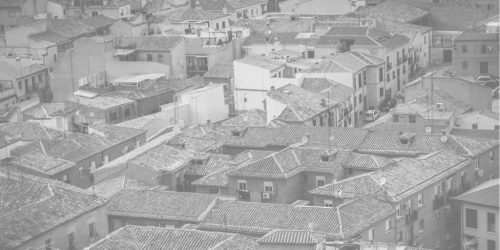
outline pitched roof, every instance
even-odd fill
[[[40,104],[30,108],[22,112],[22,114],[33,118],[43,118],[51,116],[64,116],[69,113],[76,111],[76,109],[64,104],[65,103],[40,103]]]
[[[199,3],[202,9],[207,10],[221,11],[225,8],[228,10],[237,10],[243,8],[248,7],[259,4],[264,4],[268,2],[264,0],[200,0]]]
[[[399,22],[404,23],[410,22],[426,17],[430,13],[422,9],[404,3],[399,1],[391,0],[380,3],[375,6],[363,8],[355,12],[358,14],[366,15],[369,17],[377,19],[385,19]]]
[[[208,175],[221,170],[222,169],[226,168],[230,165],[233,164],[232,157],[228,155],[220,154],[212,154],[207,158],[209,159],[204,159],[201,164],[196,163],[196,162],[190,166],[189,167],[186,173],[186,174],[197,175],[201,175],[203,176]]]
[[[31,152],[28,154],[24,154],[19,157],[12,158],[15,164],[25,168],[31,169],[33,171],[37,172],[51,176],[61,172],[76,165],[69,161],[59,158],[46,155],[40,152]]]
[[[105,110],[115,107],[131,103],[135,102],[134,101],[128,98],[126,98],[118,96],[109,96],[101,95],[90,98],[80,96],[76,95],[71,95],[67,97],[66,96],[66,101],[72,102],[76,104],[87,106],[98,109]]]
[[[92,245],[87,248],[89,250],[117,250],[121,249],[140,250],[167,249],[185,250],[198,249],[220,250],[225,249],[247,250],[258,249],[258,245],[256,241],[250,238],[235,234],[216,232],[210,232],[193,230],[166,228],[147,226],[139,226],[127,225],[113,232],[105,238]]]
[[[116,20],[113,19],[102,15],[97,15],[99,16],[94,16],[89,18],[79,19],[78,21],[83,24],[88,26],[96,30],[103,29],[110,27]],[[110,1],[108,2],[112,2],[114,1]]]
[[[332,161],[322,161],[322,155],[328,155],[330,151],[323,149],[312,148],[290,147],[258,160],[246,164],[228,173],[228,176],[239,176],[265,178],[288,178],[304,171],[326,173],[334,173],[338,170],[339,164]]]
[[[289,44],[312,45],[316,44],[319,38],[316,34],[312,33],[305,33],[308,36],[303,36],[304,33],[300,32],[294,31],[295,32],[290,31],[288,32],[281,30],[278,25],[275,31],[269,34],[265,31],[259,32],[252,32],[251,36],[246,39],[243,46],[249,46],[253,44],[273,44],[276,38],[280,43],[285,45]]]
[[[136,190],[151,189],[154,188],[145,183],[137,179],[124,175],[104,180],[88,188],[87,187],[87,191],[93,192],[100,197],[109,198],[111,197],[120,191],[125,189],[132,190]]]
[[[351,237],[356,233],[354,229],[360,229],[365,222],[370,221],[373,223],[386,217],[393,213],[392,208],[388,203],[372,202],[373,206],[366,206],[366,202],[359,199],[351,203],[349,207],[343,208],[342,206],[332,208],[312,206],[300,206],[285,204],[257,203],[253,202],[229,201],[219,201],[211,208],[212,216],[206,216],[198,227],[203,230],[226,230],[230,232],[249,234],[262,236],[274,230],[293,230],[310,231],[327,235],[327,239],[339,239]],[[341,210],[347,209],[358,212],[360,220],[349,220],[343,223]],[[344,229],[349,229],[345,232],[344,233]],[[344,218],[350,218],[345,215]]]
[[[162,191],[150,190],[121,190],[110,198],[107,207],[107,215],[148,219],[179,221],[192,223],[196,223],[200,221],[208,208],[212,206],[218,199],[216,195],[182,192]]]
[[[233,63],[231,63],[217,62],[209,68],[207,72],[205,73],[203,77],[206,78],[229,78],[234,79],[234,68]]]
[[[430,154],[416,158],[405,158],[398,160],[396,164],[393,164],[374,172],[346,179],[309,191],[308,193],[325,196],[336,196],[341,189],[342,197],[351,198],[369,194],[383,201],[396,202],[401,200],[419,191],[435,182],[448,176],[472,164],[472,160],[454,154],[450,152],[443,151]],[[380,183],[382,179],[385,179],[384,183]]]
[[[163,143],[155,147],[134,158],[129,163],[133,164],[156,171],[168,171],[175,172],[176,170],[185,166],[191,161],[194,156],[193,152],[190,150],[184,150],[173,147]]]
[[[43,65],[35,63],[28,65],[19,66],[2,60],[0,60],[0,72],[15,79],[29,75],[45,69]]]
[[[0,124],[0,130],[9,134],[19,137],[20,140],[25,141],[33,141],[43,139],[52,139],[61,137],[63,134],[59,131],[44,127],[40,123],[34,122],[10,122],[6,123]]]
[[[306,121],[326,111],[331,107],[336,105],[341,100],[330,97],[330,100],[325,99],[323,95],[312,92],[292,84],[288,84],[273,91],[268,92],[266,95],[276,101],[286,105],[287,109],[277,117],[278,120],[290,122]],[[324,100],[326,105],[321,104]]]
[[[131,48],[142,51],[169,51],[180,43],[185,39],[179,36],[122,36],[115,39],[117,48]]]
[[[262,56],[252,55],[235,60],[237,61],[235,62],[251,65],[257,67],[263,68],[271,71],[275,70],[285,65],[285,63],[272,60]]]
[[[368,46],[374,46],[383,47],[390,50],[395,49],[409,42],[409,39],[404,36],[398,34],[394,34],[387,31],[376,28],[360,27],[350,27],[332,26],[330,30],[323,35],[317,43],[321,45],[325,45],[340,44],[340,39],[353,39],[354,41],[353,45]]]
[[[166,17],[170,22],[175,23],[187,22],[198,21],[210,21],[221,18],[230,16],[229,14],[225,14],[221,12],[217,12],[207,11],[199,9],[193,9],[189,8],[180,11],[178,10],[166,14]]]
[[[265,127],[269,124],[267,124],[267,119],[266,112],[262,110],[252,109],[254,110],[249,110],[236,116],[221,122],[221,126],[228,127]]]
[[[116,126],[104,123],[94,123],[89,126],[89,133],[94,133],[110,141],[111,143],[118,144],[130,139],[146,133],[146,130],[142,129],[122,127],[120,126]]]
[[[259,244],[277,244],[306,245],[315,245],[325,240],[324,235],[306,230],[273,230],[257,240]]]
[[[0,208],[0,244],[3,249],[16,249],[24,243],[29,241],[57,227],[97,208],[105,205],[105,200],[94,196],[85,191],[61,182],[44,179],[28,176],[25,173],[21,176],[10,173],[10,178],[0,173],[0,198],[3,204]]]
[[[384,62],[379,59],[373,59],[373,57],[369,57],[364,55],[364,54],[357,52],[352,52],[348,51],[350,52],[339,53],[334,56],[329,60],[331,60],[351,72],[357,72],[366,67],[372,65],[379,65],[383,63]]]
[[[499,198],[500,196],[499,191],[499,187],[500,183],[498,178],[496,179],[490,180],[481,184],[462,194],[453,198],[460,201],[474,204],[487,206],[499,208]]]

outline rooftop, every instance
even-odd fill
[[[69,161],[59,158],[46,155],[40,152],[30,152],[32,153],[22,155],[18,157],[12,159],[15,164],[20,166],[31,170],[37,172],[50,176],[52,176],[65,170],[75,166],[75,164]]]
[[[232,11],[237,10],[255,5],[262,4],[267,4],[267,0],[200,0],[199,3],[202,9],[210,11],[221,11],[225,8],[228,10]]]
[[[419,191],[435,182],[451,175],[472,164],[472,160],[455,154],[451,152],[442,151],[433,153],[415,158],[407,158],[399,159],[396,163],[374,172],[346,179],[309,191],[312,194],[324,196],[337,196],[340,189],[343,198],[351,199],[363,195],[372,195],[383,201],[393,202],[397,202]]]
[[[175,23],[191,22],[198,21],[210,21],[230,16],[229,14],[225,14],[221,12],[205,11],[206,10],[186,8],[188,9],[180,10],[176,10],[166,14],[166,17],[170,22]]]
[[[0,124],[0,131],[10,134],[18,138],[23,141],[33,141],[42,139],[44,140],[48,140],[61,137],[63,134],[59,131],[54,130],[43,126],[39,123],[35,122],[8,122],[6,123]]]
[[[321,94],[325,97],[329,97],[333,99],[340,100],[344,100],[348,98],[354,93],[352,88],[325,78],[304,78],[301,85],[301,88],[305,89],[312,92]]]
[[[107,123],[94,123],[89,126],[89,132],[90,134],[94,133],[110,141],[111,143],[118,144],[130,139],[146,133],[146,130],[142,129],[130,128],[120,126],[105,124]]]
[[[430,14],[430,13],[424,10],[402,2],[395,0],[391,0],[380,3],[375,6],[363,8],[355,13],[365,15],[372,18],[379,19],[385,19],[402,23],[406,23],[418,20],[424,18]]]
[[[393,213],[393,209],[389,204],[380,202],[373,198],[369,197],[364,197],[354,201],[348,205],[343,205],[333,208],[310,206],[300,206],[284,204],[278,204],[232,201],[219,201],[211,208],[212,216],[206,216],[199,226],[201,230],[226,230],[230,232],[248,234],[259,236],[263,236],[274,230],[291,230],[310,231],[318,233],[325,234],[328,239],[339,239],[351,237],[365,227],[388,216]],[[352,218],[356,215],[356,219]]]
[[[66,98],[66,101],[81,105],[87,106],[98,109],[102,110],[106,110],[115,107],[121,106],[127,104],[134,103],[134,101],[128,98],[117,96],[112,96],[100,95],[90,98],[80,96],[76,95],[71,95]]]
[[[236,116],[226,120],[222,122],[221,123],[220,125],[224,127],[266,127],[267,125],[267,121],[266,112],[262,110],[259,110],[255,109],[253,110],[249,110]]]
[[[460,195],[453,198],[456,200],[468,203],[499,208],[499,187],[500,183],[498,177],[497,179],[493,179],[483,183]]]
[[[286,105],[286,107],[280,115],[276,119],[287,122],[306,121],[313,118],[329,109],[337,104],[340,100],[330,96],[330,99],[325,99],[323,95],[312,92],[292,84],[289,84],[268,93],[267,96],[281,103]]]
[[[223,78],[230,79],[228,78],[234,79],[234,67],[232,63],[229,63],[217,62],[209,68],[207,72],[203,77],[206,78]]]
[[[148,226],[139,226],[127,225],[113,232],[105,238],[104,238],[86,249],[90,250],[131,249],[153,250],[154,249],[168,249],[185,250],[200,249],[221,250],[225,249],[246,250],[258,249],[258,245],[256,241],[250,238],[235,234],[216,232],[208,232],[204,231],[180,229],[164,228]]]
[[[250,55],[236,60],[236,62],[246,64],[265,69],[272,71],[280,68],[284,66],[286,64],[285,63],[272,60],[262,56]]]
[[[80,216],[105,205],[105,200],[94,196],[90,193],[72,186],[60,182],[29,176],[25,174],[21,176],[11,173],[9,178],[0,173],[0,199],[4,205],[0,209],[0,244],[3,249],[16,249],[24,243],[36,238],[40,236],[46,232],[56,228],[64,223],[69,222]]]
[[[287,32],[276,27],[276,31],[269,33],[265,33],[269,31],[256,32],[252,32],[251,36],[246,39],[243,46],[249,46],[253,44],[271,44],[277,41],[282,44],[288,45],[290,44],[313,45],[319,40],[318,36],[313,33],[306,33],[312,35],[308,36],[304,36],[302,32],[290,32],[292,31]]]
[[[43,65],[35,63],[33,63],[29,65],[21,65],[21,66],[2,60],[0,60],[0,79],[3,79],[8,80],[10,79],[6,79],[1,75],[5,75],[7,77],[15,79],[23,77],[43,70],[46,69]]]
[[[87,191],[95,193],[97,196],[106,198],[108,199],[114,195],[122,190],[138,190],[151,189],[154,188],[141,181],[137,179],[124,175],[104,180],[103,181],[92,186],[86,189]]]
[[[259,244],[285,244],[300,245],[315,245],[325,240],[325,236],[321,234],[312,232],[307,230],[273,230],[257,240]]]
[[[197,223],[201,221],[207,210],[218,200],[218,196],[214,195],[184,192],[180,192],[153,190],[121,190],[110,198],[107,207],[107,214],[113,216],[131,217],[138,218],[177,221],[192,223]]]
[[[158,114],[152,114],[143,116],[130,120],[116,124],[114,125],[117,127],[122,127],[136,129],[146,130],[146,137],[148,140],[168,129],[172,127],[172,125],[170,125],[170,121],[162,117]]]
[[[455,40],[456,41],[498,41],[499,39],[499,33],[462,33],[462,34],[456,37]]]
[[[33,119],[50,117],[53,116],[64,116],[70,113],[72,113],[76,111],[77,110],[63,103],[40,103],[40,104],[30,108],[22,112],[22,114],[29,117]]]
[[[115,39],[117,48],[131,48],[136,50],[145,51],[169,51],[185,40],[179,36],[122,36]]]
[[[340,44],[340,39],[353,39],[354,41],[353,46],[371,46],[382,47],[390,50],[397,49],[410,41],[407,37],[397,34],[391,33],[387,31],[376,28],[360,27],[352,27],[332,26],[330,30],[323,35],[318,42],[319,45],[325,45]]]
[[[169,171],[173,172],[180,168],[185,166],[193,159],[194,155],[190,150],[185,150],[170,146],[163,143],[147,151],[131,160],[130,163],[135,164],[142,167],[156,171]]]

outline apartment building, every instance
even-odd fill
[[[480,75],[490,74],[495,76],[499,76],[499,53],[498,48],[499,36],[498,32],[494,33],[473,33],[466,32],[455,38],[455,45],[456,49],[453,54],[452,65],[457,74],[461,76],[474,76],[476,77]]]

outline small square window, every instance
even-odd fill
[[[333,202],[330,200],[324,200],[324,207],[333,207]]]
[[[247,184],[246,180],[238,180],[238,189],[241,191],[247,191]]]
[[[264,182],[264,191],[267,192],[272,192],[274,191],[273,184],[272,182]]]
[[[323,176],[316,176],[316,186],[319,187],[324,186],[325,184],[325,177]]]

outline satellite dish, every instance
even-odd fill
[[[248,115],[246,114],[244,115],[243,116],[243,121],[246,122],[248,121]]]
[[[428,126],[425,128],[426,133],[431,133],[432,131],[432,127]]]
[[[448,139],[448,136],[444,135],[443,136],[442,135],[440,139],[442,143],[446,143]]]
[[[91,111],[89,114],[90,117],[94,117],[94,112]]]

